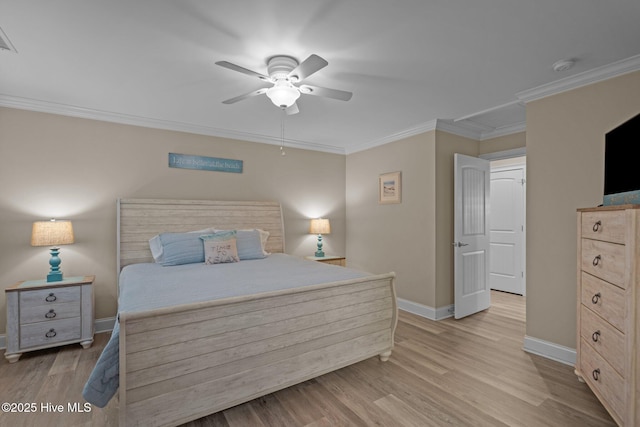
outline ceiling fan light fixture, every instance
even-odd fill
[[[300,92],[287,80],[278,80],[273,87],[267,90],[266,94],[276,107],[287,108],[294,104],[300,96]]]

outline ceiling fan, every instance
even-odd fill
[[[299,112],[296,101],[302,93],[346,101],[350,100],[352,96],[351,92],[308,85],[299,83],[316,72],[328,65],[326,60],[317,55],[312,54],[300,64],[294,57],[282,55],[274,56],[268,59],[267,64],[268,76],[225,61],[216,62],[217,65],[252,76],[257,77],[261,80],[274,84],[270,87],[263,88],[223,101],[224,104],[231,104],[257,95],[266,94],[275,105],[284,110],[287,115],[295,114]]]

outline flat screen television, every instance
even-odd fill
[[[605,137],[604,191],[604,205],[633,204],[640,204],[640,159],[636,151],[640,146],[640,113],[633,118],[607,133]]]

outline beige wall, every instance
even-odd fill
[[[604,137],[607,132],[640,112],[640,71],[532,102],[527,103],[527,335],[575,349],[576,283],[576,208],[595,206],[602,203],[603,189]]]
[[[347,160],[346,192],[347,206],[347,253],[348,265],[375,273],[395,271],[397,275],[396,286],[399,297],[431,307],[435,307],[435,264],[436,258],[435,233],[435,222],[436,208],[435,203],[436,181],[435,130],[399,141],[348,155]],[[378,178],[381,173],[402,171],[402,203],[378,205]]]
[[[182,198],[232,200],[277,200],[283,204],[287,253],[310,256],[315,249],[315,236],[308,235],[308,218],[322,216],[331,218],[332,234],[325,237],[325,253],[345,254],[345,156],[290,148],[283,158],[277,146],[124,125],[4,108],[0,108],[0,180],[2,187],[0,194],[0,284],[6,287],[20,280],[44,278],[49,269],[47,248],[29,246],[32,221],[54,217],[73,220],[77,243],[61,248],[62,270],[67,277],[96,274],[96,318],[114,317],[116,308],[116,199],[127,197],[150,198]],[[167,167],[169,152],[244,160],[243,174],[176,169]],[[0,295],[0,335],[5,329],[6,311],[3,291]]]
[[[493,138],[481,141],[479,144],[478,155],[493,153],[526,147],[526,132],[519,132],[512,134]]]
[[[348,155],[347,160],[347,254],[349,265],[377,273],[394,270],[397,275],[396,285],[398,297],[433,308],[442,307],[453,303],[453,264],[451,243],[453,239],[453,156],[455,152],[476,156],[478,152],[478,145],[476,141],[439,131],[431,131],[399,141]],[[381,173],[402,171],[402,204],[382,205],[377,203],[378,177]]]

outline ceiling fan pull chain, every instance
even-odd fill
[[[280,147],[281,155],[285,157],[286,153],[284,150],[284,127],[285,111],[283,107],[282,111],[281,120],[281,145]]]

